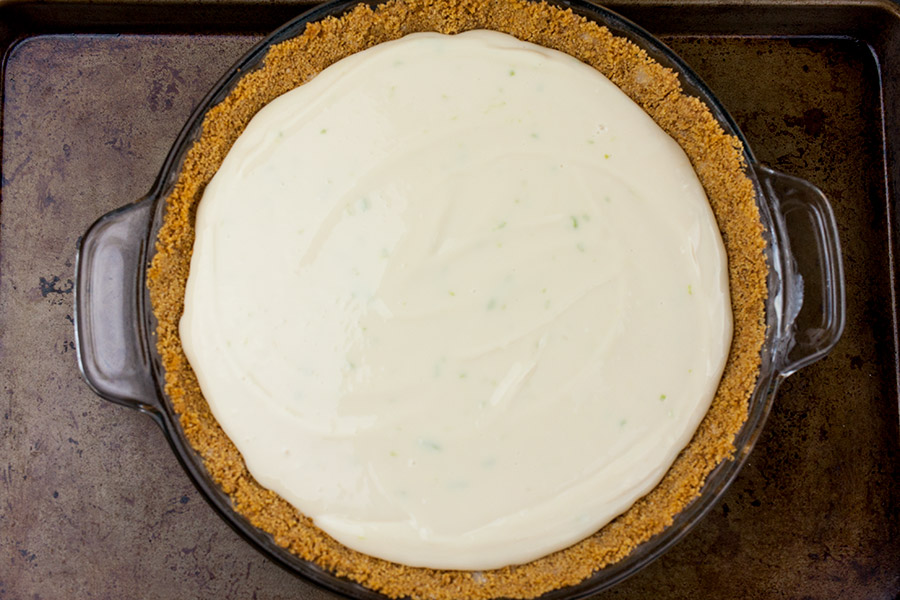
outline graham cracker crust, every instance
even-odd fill
[[[166,213],[147,278],[154,313],[158,320],[157,346],[165,370],[166,392],[180,419],[185,437],[204,460],[211,478],[231,497],[234,509],[297,556],[388,596],[448,600],[452,598],[533,598],[551,590],[572,585],[628,555],[633,549],[664,529],[697,495],[709,472],[734,453],[733,440],[747,417],[748,401],[759,374],[761,349],[765,335],[764,305],[767,297],[765,247],[753,183],[745,176],[740,141],[725,134],[703,102],[683,94],[676,75],[651,59],[641,48],[584,18],[545,3],[522,0],[391,0],[375,8],[362,4],[341,17],[309,24],[300,36],[271,47],[261,68],[246,74],[228,96],[205,115],[201,135],[188,152],[173,191],[166,199]],[[413,32],[430,31],[451,34],[474,29],[491,29],[570,54],[600,71],[637,103],[686,151],[709,198],[727,250],[734,330],[731,350],[716,397],[694,436],[657,487],[601,530],[575,545],[526,564],[481,572],[436,570],[409,567],[374,558],[346,548],[316,528],[310,520],[276,494],[260,486],[249,473],[239,453],[212,416],[181,346],[178,330],[194,238],[194,216],[203,191],[230,148],[255,113],[272,99],[306,82],[329,65],[353,53]]]

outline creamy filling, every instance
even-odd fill
[[[655,486],[690,439],[716,391],[731,342],[731,322],[726,259],[718,228],[696,174],[680,147],[608,79],[572,57],[495,32],[479,31],[452,36],[416,34],[352,55],[261,109],[237,141],[205,192],[197,214],[196,237],[180,330],[183,346],[214,415],[243,456],[252,475],[313,519],[317,526],[350,548],[409,566],[478,570],[523,563],[571,544],[595,532]]]

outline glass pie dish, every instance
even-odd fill
[[[165,375],[153,336],[157,326],[148,295],[147,270],[166,211],[166,198],[178,178],[185,154],[198,137],[204,116],[230,93],[244,75],[258,67],[271,46],[298,35],[309,22],[344,13],[359,3],[341,2],[324,5],[285,25],[251,51],[217,85],[196,110],[173,147],[150,194],[145,199],[102,217],[85,234],[79,251],[76,288],[76,335],[80,365],[87,382],[104,398],[147,412],[162,427],[180,460],[204,496],[235,529],[278,564],[333,591],[353,597],[380,597],[376,592],[340,578],[278,546],[269,534],[256,528],[232,508],[230,499],[212,480],[182,431],[179,420],[165,391]],[[777,387],[785,377],[828,352],[840,336],[844,321],[842,268],[836,226],[826,198],[811,184],[771,170],[757,163],[731,119],[689,68],[651,36],[613,13],[588,3],[560,3],[640,47],[654,60],[678,74],[684,92],[705,102],[724,131],[743,141],[745,173],[752,182],[765,235],[767,267],[766,338],[762,349],[760,373],[749,401],[748,418],[734,440],[735,454],[710,473],[699,496],[677,515],[673,524],[619,561],[601,569],[578,584],[547,593],[545,597],[579,597],[611,586],[655,559],[702,517],[735,477],[759,433]]]

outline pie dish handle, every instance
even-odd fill
[[[158,412],[154,402],[157,397],[143,323],[143,274],[145,267],[148,234],[153,204],[152,198],[147,198],[105,214],[90,227],[82,238],[77,252],[74,300],[75,306],[75,334],[79,367],[84,379],[95,392],[105,399],[153,415]]]
[[[756,170],[761,184],[769,200],[772,211],[773,236],[781,247],[779,268],[775,266],[781,280],[777,288],[781,296],[774,304],[776,310],[781,309],[779,338],[785,342],[777,368],[781,376],[785,377],[822,358],[833,349],[842,334],[845,323],[845,286],[838,228],[831,205],[821,190],[808,181],[776,171],[765,166],[758,166]]]

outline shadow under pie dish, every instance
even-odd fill
[[[591,5],[573,5],[577,15],[549,5],[512,2],[477,3],[397,3],[374,8],[346,3],[325,6],[285,26],[248,55],[200,106],[174,147],[154,191],[144,202],[102,219],[85,238],[80,254],[77,295],[80,360],[87,379],[103,396],[144,408],[163,426],[185,466],[212,503],[237,528],[280,564],[344,594],[403,596],[535,597],[542,594],[581,595],[611,585],[655,557],[696,521],[732,479],[757,434],[774,391],[783,376],[826,352],[839,335],[842,323],[842,293],[839,252],[828,205],[812,186],[759,167],[739,142],[735,127],[697,79],[659,44],[619,17]],[[257,484],[211,414],[182,351],[178,333],[191,254],[196,205],[232,142],[261,107],[337,60],[384,41],[418,31],[456,32],[489,28],[565,52],[597,68],[645,110],[680,145],[693,164],[718,221],[728,251],[734,326],[733,346],[716,397],[693,438],[658,486],[610,524],[573,546],[519,566],[474,572],[405,567],[347,549],[319,531],[287,502]],[[100,314],[91,299],[98,284],[90,276],[105,255],[102,242],[116,230],[117,239],[139,238],[142,244],[130,249],[137,286],[126,301],[120,334],[153,360],[137,360],[131,377],[96,369],[93,348],[99,348]],[[814,340],[793,335],[801,299],[780,208],[789,204],[818,216],[821,227],[813,232],[826,260],[821,275],[824,280],[825,334]],[[150,255],[153,261],[148,276],[142,269]],[[157,330],[158,340],[146,334]]]

